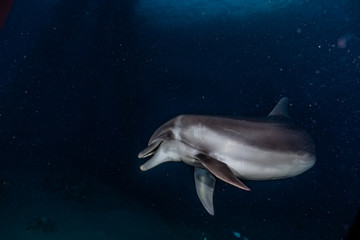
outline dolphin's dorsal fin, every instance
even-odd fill
[[[268,116],[269,117],[281,117],[290,118],[288,111],[289,98],[285,97],[281,99],[280,99],[276,106],[273,109]]]

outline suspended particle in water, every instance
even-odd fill
[[[241,236],[242,235],[238,232],[234,231],[233,234],[235,237],[240,238]]]
[[[353,38],[353,34],[347,33],[349,34],[346,34],[338,38],[338,40],[337,44],[338,48],[339,48],[343,49],[347,47],[348,41],[349,41]]]

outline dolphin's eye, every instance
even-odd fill
[[[165,135],[167,139],[171,139],[173,136],[172,132],[167,132],[166,135]]]

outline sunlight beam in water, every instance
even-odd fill
[[[304,0],[291,1],[293,0],[139,0],[136,9],[137,16],[145,18],[149,22],[157,24],[168,25],[189,24],[199,22],[206,22],[215,19],[235,19],[251,15],[251,14],[264,13],[288,7],[297,7],[295,6]]]

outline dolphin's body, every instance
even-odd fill
[[[213,193],[216,181],[214,176],[228,183],[245,190],[251,190],[239,179],[252,180],[266,180],[281,179],[296,176],[311,168],[316,160],[313,141],[304,130],[296,126],[289,116],[287,111],[288,99],[283,97],[267,117],[260,119],[238,119],[192,115],[181,115],[169,121],[157,129],[152,136],[146,149],[139,153],[139,159],[152,155],[153,157],[140,167],[143,172],[164,162],[173,161],[182,161],[196,168],[194,175],[197,194],[206,210],[212,215],[214,214],[213,203]]]

